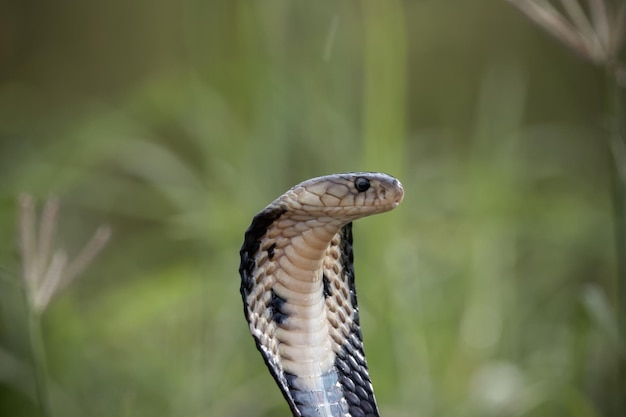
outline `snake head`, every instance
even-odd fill
[[[399,205],[405,193],[400,182],[395,178],[383,173],[356,172],[352,173],[337,174],[310,179],[293,187],[275,202],[297,215],[316,217],[327,217],[345,222],[353,221],[359,218],[391,210]]]

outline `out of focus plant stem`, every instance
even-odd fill
[[[613,310],[617,318],[614,322],[618,323],[619,347],[620,365],[617,370],[618,389],[626,388],[626,188],[626,128],[624,96],[626,87],[626,69],[620,61],[620,52],[626,38],[626,1],[594,0],[579,1],[573,0],[560,0],[554,5],[547,0],[508,0],[530,19],[584,59],[604,69],[606,81],[606,113],[608,117],[608,146],[611,156],[611,168],[615,234],[617,257],[617,293],[613,300],[615,304]],[[622,393],[619,401],[625,402]]]
[[[618,278],[617,283],[617,303],[616,310],[619,336],[621,358],[618,373],[619,386],[623,389],[626,385],[626,139],[624,125],[624,86],[620,84],[618,74],[613,68],[609,67],[607,73],[607,104],[609,120],[609,140],[611,153],[613,160],[611,167],[614,211],[614,215]],[[623,396],[621,402],[625,402]]]
[[[53,298],[83,271],[107,243],[110,237],[110,228],[101,226],[75,259],[68,263],[68,255],[61,249],[54,250],[54,238],[56,233],[59,204],[58,199],[52,198],[45,203],[42,213],[38,232],[35,227],[37,222],[33,198],[27,194],[20,197],[20,249],[22,260],[24,290],[28,308],[28,332],[35,378],[37,398],[42,416],[49,417],[53,415],[48,389],[49,385],[49,377],[45,345],[41,325],[42,314]]]

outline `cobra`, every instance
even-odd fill
[[[241,291],[245,316],[256,345],[289,405],[294,417],[352,417],[379,416],[363,348],[359,319],[353,263],[352,222],[360,218],[389,211],[398,206],[403,199],[404,191],[398,180],[386,174],[358,172],[325,176],[305,181],[291,188],[255,216],[246,232],[240,254]]]

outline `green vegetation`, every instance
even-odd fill
[[[406,190],[405,202],[393,212],[355,222],[355,263],[365,347],[377,396],[383,417],[620,417],[626,414],[625,319],[625,280],[619,278],[626,232],[618,232],[626,193],[620,194],[619,130],[624,111],[610,104],[616,88],[603,63],[575,55],[504,1],[297,1],[289,0],[213,2],[207,0],[80,2],[61,0],[37,6],[25,1],[0,6],[0,229],[5,244],[0,246],[0,417],[289,416],[288,409],[255,348],[244,318],[239,294],[238,251],[252,216],[293,184],[314,176],[354,170],[383,171],[400,178]],[[110,227],[111,237],[89,266],[45,304],[36,304],[23,276],[19,196],[32,194],[39,210],[52,195],[61,201],[52,252],[64,249],[73,260],[102,224]]]

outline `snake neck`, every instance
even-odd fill
[[[363,352],[354,284],[351,224],[333,219],[304,219],[277,209],[259,213],[248,230],[241,252],[242,295],[244,299],[244,310],[257,345],[296,417],[348,417],[379,416]]]
[[[274,273],[276,281],[272,288],[273,306],[280,306],[279,311],[280,316],[277,325],[276,337],[279,343],[279,351],[282,358],[284,371],[297,377],[294,382],[299,390],[315,391],[325,389],[325,383],[321,376],[332,369],[335,359],[327,316],[327,308],[325,304],[323,262],[327,249],[333,237],[339,229],[340,225],[336,227],[325,227],[305,230],[289,239],[289,245],[281,246],[282,239],[278,239],[275,250],[275,261],[276,269]],[[283,229],[281,235],[291,236],[293,228]],[[267,240],[273,240],[270,234]]]

